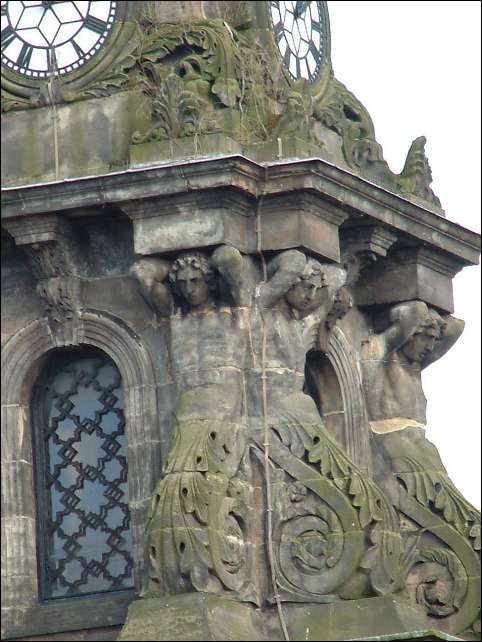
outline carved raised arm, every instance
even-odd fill
[[[421,362],[422,368],[426,367],[443,356],[456,342],[460,337],[463,332],[465,325],[464,321],[455,317],[448,315],[440,317],[441,323],[441,329],[440,336],[437,340],[433,349]],[[431,310],[431,314],[439,316],[435,311]]]
[[[168,276],[170,268],[170,263],[164,260],[156,258],[147,258],[139,260],[131,266],[130,273],[137,281],[140,292],[143,297],[152,309],[161,316],[169,316],[173,311],[173,298],[169,287],[165,282]]]
[[[251,294],[250,289],[250,282],[245,258],[237,249],[231,246],[224,245],[217,248],[213,253],[211,257],[211,264],[220,274],[228,288],[230,296],[236,305],[245,305],[249,304]]]
[[[301,252],[297,250],[288,250],[277,255],[268,265],[268,274],[269,280],[259,286],[258,292],[258,296],[261,306],[265,308],[270,307],[283,297],[300,278],[306,266],[307,260],[306,256]]]
[[[410,301],[394,306],[389,313],[389,327],[382,333],[385,343],[386,355],[398,349],[406,343],[416,331],[418,326],[424,322],[429,316],[428,306],[423,301]]]

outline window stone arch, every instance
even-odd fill
[[[371,457],[368,421],[357,357],[353,346],[344,333],[342,328],[337,325],[331,331],[330,340],[325,353],[315,352],[309,353],[307,361],[307,378],[309,390],[315,399],[323,416],[328,430],[342,445],[352,461],[362,470],[370,472],[370,461]]]
[[[4,635],[10,637],[57,630],[54,611],[47,616],[45,604],[40,604],[37,578],[36,511],[33,476],[33,454],[30,409],[30,392],[38,374],[52,350],[73,345],[72,341],[63,342],[53,336],[47,319],[34,320],[7,340],[2,351],[1,421],[2,471],[2,624]],[[145,510],[149,502],[161,467],[160,438],[158,419],[155,368],[147,349],[140,337],[119,318],[95,310],[82,310],[79,315],[75,345],[87,345],[100,349],[110,357],[120,371],[123,383],[129,474],[129,503],[133,542],[134,578],[135,586],[139,590],[141,573],[144,563],[143,531]],[[90,626],[101,626],[122,621],[127,602],[117,609],[117,614],[105,614],[101,607]],[[75,613],[71,613],[68,629],[75,628]],[[80,628],[85,628],[85,619],[79,618]]]

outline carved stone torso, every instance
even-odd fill
[[[412,419],[421,424],[426,424],[426,399],[422,388],[421,369],[420,363],[414,362],[409,362],[400,350],[391,353],[386,355],[384,337],[375,335],[364,345],[362,365],[365,392],[370,422],[398,418]]]
[[[248,392],[248,415],[253,418],[261,416],[263,411],[262,392],[262,380],[263,368],[266,374],[267,414],[272,418],[291,409],[299,415],[300,403],[304,409],[303,415],[306,420],[312,422],[322,422],[314,400],[303,392],[305,377],[305,368],[306,354],[313,344],[316,336],[320,321],[318,316],[313,314],[302,321],[282,308],[265,309],[262,316],[258,309],[253,310],[251,318],[251,340],[248,350],[247,384]],[[266,344],[263,364],[263,339]]]
[[[242,412],[243,384],[243,369],[246,357],[248,332],[245,314],[240,310],[223,307],[198,313],[192,312],[186,315],[176,314],[171,316],[171,339],[170,343],[172,375],[177,384],[180,393],[177,415],[178,420],[194,417],[239,420]]]

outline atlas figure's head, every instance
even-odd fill
[[[440,337],[445,324],[441,316],[433,309],[429,309],[429,314],[422,323],[418,325],[414,333],[408,341],[403,345],[402,350],[405,357],[411,362],[421,363],[433,350],[437,341]]]
[[[317,260],[309,259],[302,274],[295,283],[285,295],[286,300],[291,307],[306,315],[321,305],[323,290],[326,289],[326,283],[321,264]]]
[[[201,253],[195,252],[187,252],[178,257],[173,263],[169,275],[169,280],[173,284],[175,292],[191,309],[200,310],[209,306],[212,301],[212,294],[216,288],[215,275],[207,257]]]

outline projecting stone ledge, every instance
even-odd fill
[[[260,610],[250,604],[235,601],[228,598],[200,593],[193,593],[156,599],[140,599],[131,604],[125,626],[117,639],[122,642],[138,640],[155,641],[182,640],[196,641],[235,640],[241,641],[284,640],[276,607]],[[391,596],[347,601],[340,601],[330,604],[283,604],[283,612],[291,641],[356,640],[457,640],[462,639],[431,629],[423,609],[399,597]]]

